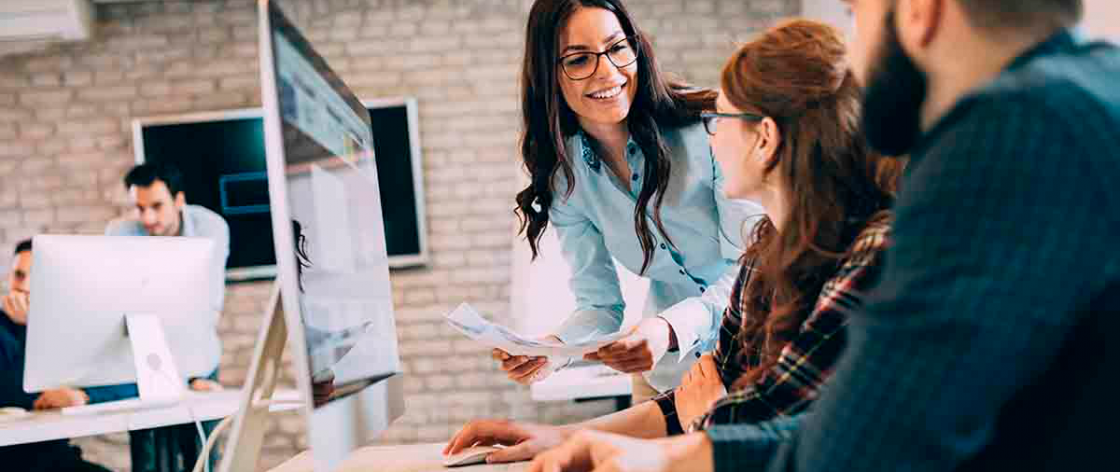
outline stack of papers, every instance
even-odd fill
[[[626,331],[604,334],[595,332],[584,338],[570,343],[557,343],[528,338],[518,334],[504,326],[495,324],[485,319],[472,307],[468,303],[463,303],[445,317],[450,325],[463,334],[475,341],[492,348],[498,348],[512,355],[570,357],[581,357],[585,354],[597,351],[600,348],[620,339],[626,335]]]

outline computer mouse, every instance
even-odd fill
[[[464,449],[458,453],[448,456],[444,460],[444,466],[451,467],[464,466],[484,463],[488,454],[502,449],[500,447],[488,446],[477,446]]]
[[[26,417],[29,413],[25,409],[18,407],[0,407],[0,422],[18,419]]]

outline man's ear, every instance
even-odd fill
[[[181,210],[186,204],[185,199],[185,193],[181,191],[176,194],[174,201],[176,208]]]
[[[897,3],[894,26],[899,32],[900,40],[904,45],[915,46],[921,48],[927,47],[936,37],[940,30],[947,1],[952,0],[902,0]]]

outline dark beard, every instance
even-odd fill
[[[894,22],[895,14],[893,9],[885,15],[884,37],[880,48],[872,60],[864,93],[862,123],[863,132],[869,143],[877,152],[889,156],[902,156],[908,154],[917,141],[921,133],[921,109],[927,95],[927,80],[925,75],[916,65],[902,48]]]

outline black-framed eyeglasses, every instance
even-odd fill
[[[616,68],[626,67],[637,61],[639,54],[639,46],[634,37],[626,37],[613,43],[602,52],[577,52],[563,56],[559,59],[559,63],[565,75],[572,80],[582,80],[592,77],[597,71],[600,56],[605,55]]]
[[[734,118],[757,122],[764,120],[765,116],[749,113],[730,113],[704,112],[700,114],[701,119],[708,134],[714,136],[716,132],[719,118]]]

